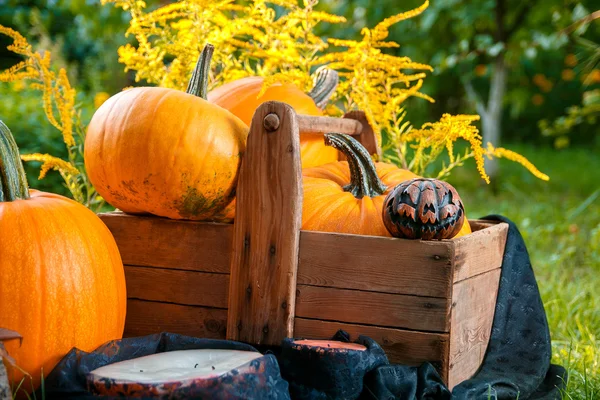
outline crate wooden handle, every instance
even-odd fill
[[[265,102],[256,110],[251,124],[245,153],[241,163],[238,181],[236,215],[234,225],[227,325],[227,339],[257,344],[280,345],[283,338],[293,336],[299,244],[303,196],[298,119],[295,112],[289,105],[278,102]]]
[[[297,115],[299,131],[305,133],[327,133],[331,132],[348,134],[354,136],[367,150],[372,155],[381,156],[381,148],[364,112],[362,111],[351,111],[345,114],[343,118],[319,117],[304,115]],[[339,160],[346,160],[345,156],[340,151],[339,156]]]
[[[350,135],[358,135],[362,132],[363,127],[360,121],[352,119],[344,119],[329,117],[320,117],[304,115],[297,115],[299,130],[306,133],[326,133],[331,132],[342,133]]]

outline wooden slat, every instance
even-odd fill
[[[163,332],[175,333],[202,338],[225,339],[227,310],[213,309],[205,307],[179,305],[153,302],[141,300],[129,299],[127,305],[127,313],[124,337],[130,337],[141,336]]]
[[[374,132],[372,128],[369,123],[364,111],[354,110],[345,114],[343,118],[355,120],[360,122],[362,126],[361,132],[357,135],[355,137],[366,149],[371,155],[381,156],[381,148],[378,142]],[[347,158],[340,152],[339,160],[344,160]]]
[[[469,222],[472,232],[474,232],[494,226],[498,224],[498,222],[489,220],[474,219],[470,219]]]
[[[455,244],[454,255],[455,263],[453,281],[458,282],[476,275],[484,273],[501,267],[502,264],[508,229],[508,224],[504,223],[486,223],[479,221],[474,221],[472,224],[475,229],[485,227],[485,229],[478,230],[468,235],[451,241]]]
[[[258,108],[252,121],[245,154],[241,164],[237,193],[237,203],[231,266],[227,332],[227,338],[262,345],[280,345],[283,338],[293,336],[293,329],[300,229],[301,225],[302,191],[299,133],[295,112],[289,105],[277,102],[265,102]]]
[[[300,257],[298,273],[298,283],[311,285],[435,297],[450,297],[452,241],[415,241],[391,238],[302,231],[300,239]]]
[[[329,117],[319,117],[303,115],[298,115],[297,118],[299,130],[304,133],[320,133],[322,134],[331,132],[348,134],[351,135],[359,135],[363,128],[362,124],[359,121],[351,119],[344,119]]]
[[[148,216],[133,216],[120,212],[103,213],[98,215],[108,227],[115,238],[124,264],[131,265],[149,266],[221,273],[229,273],[229,269],[233,226],[229,224],[224,224],[189,221],[180,221]]]
[[[496,269],[456,283],[453,288],[449,356],[449,371],[448,384],[450,388],[463,381],[470,378],[478,369],[483,359],[489,341],[493,319],[501,269]]]
[[[410,296],[329,288],[298,285],[296,301],[296,316],[306,318],[390,327],[439,332],[448,332],[448,323],[447,316],[449,308],[449,300],[441,298]]]
[[[228,304],[229,275],[180,270],[173,270],[149,267],[125,266],[125,274],[127,285],[127,292],[128,298],[193,305],[222,308],[226,309]]]
[[[447,351],[448,341],[448,333],[430,333],[352,324],[305,319],[296,317],[295,322],[295,337],[311,339],[330,339],[340,329],[349,333],[354,341],[360,335],[367,336],[376,341],[385,351],[390,362],[408,365],[418,365],[426,361],[437,363],[441,363],[442,355]]]

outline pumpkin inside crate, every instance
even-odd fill
[[[415,365],[428,361],[435,364],[450,388],[473,375],[481,363],[489,340],[508,224],[471,220],[472,234],[451,240],[423,241],[300,230],[302,194],[298,130],[331,131],[359,135],[365,121],[300,116],[284,103],[266,102],[255,113],[239,177],[236,219],[234,224],[171,220],[157,217],[134,216],[116,212],[100,215],[117,240],[125,266],[128,296],[128,305],[125,336],[137,336],[164,331],[211,338],[225,338],[257,344],[279,345],[285,336],[328,340],[340,328],[354,337],[360,334],[371,337],[383,347],[392,363]],[[274,114],[278,117],[278,124],[263,124],[265,117]]]

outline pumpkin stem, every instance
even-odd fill
[[[352,193],[355,197],[359,199],[365,196],[374,197],[382,194],[386,191],[387,187],[378,176],[375,165],[368,151],[355,139],[348,135],[337,133],[327,133],[325,136],[325,144],[334,148],[342,152],[348,160],[350,171],[351,181],[348,185],[344,186],[344,190]]]
[[[314,81],[314,86],[308,94],[320,109],[324,109],[332,95],[335,93],[339,80],[338,73],[334,70],[323,67],[321,67],[316,71],[316,75]]]
[[[0,202],[7,202],[29,198],[29,190],[23,166],[16,143],[8,127],[0,120]]]
[[[202,51],[193,72],[186,91],[188,93],[202,98],[206,100],[207,99],[208,89],[207,91],[211,60],[214,52],[214,46],[210,44],[207,44]]]

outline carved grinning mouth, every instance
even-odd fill
[[[399,185],[391,192],[385,204],[387,216],[402,237],[421,239],[440,239],[448,236],[449,232],[455,230],[464,217],[464,211],[460,197],[456,198],[452,190],[444,185],[440,185],[431,180],[415,179]],[[424,195],[429,189],[432,193]],[[424,201],[428,202],[422,205]]]

